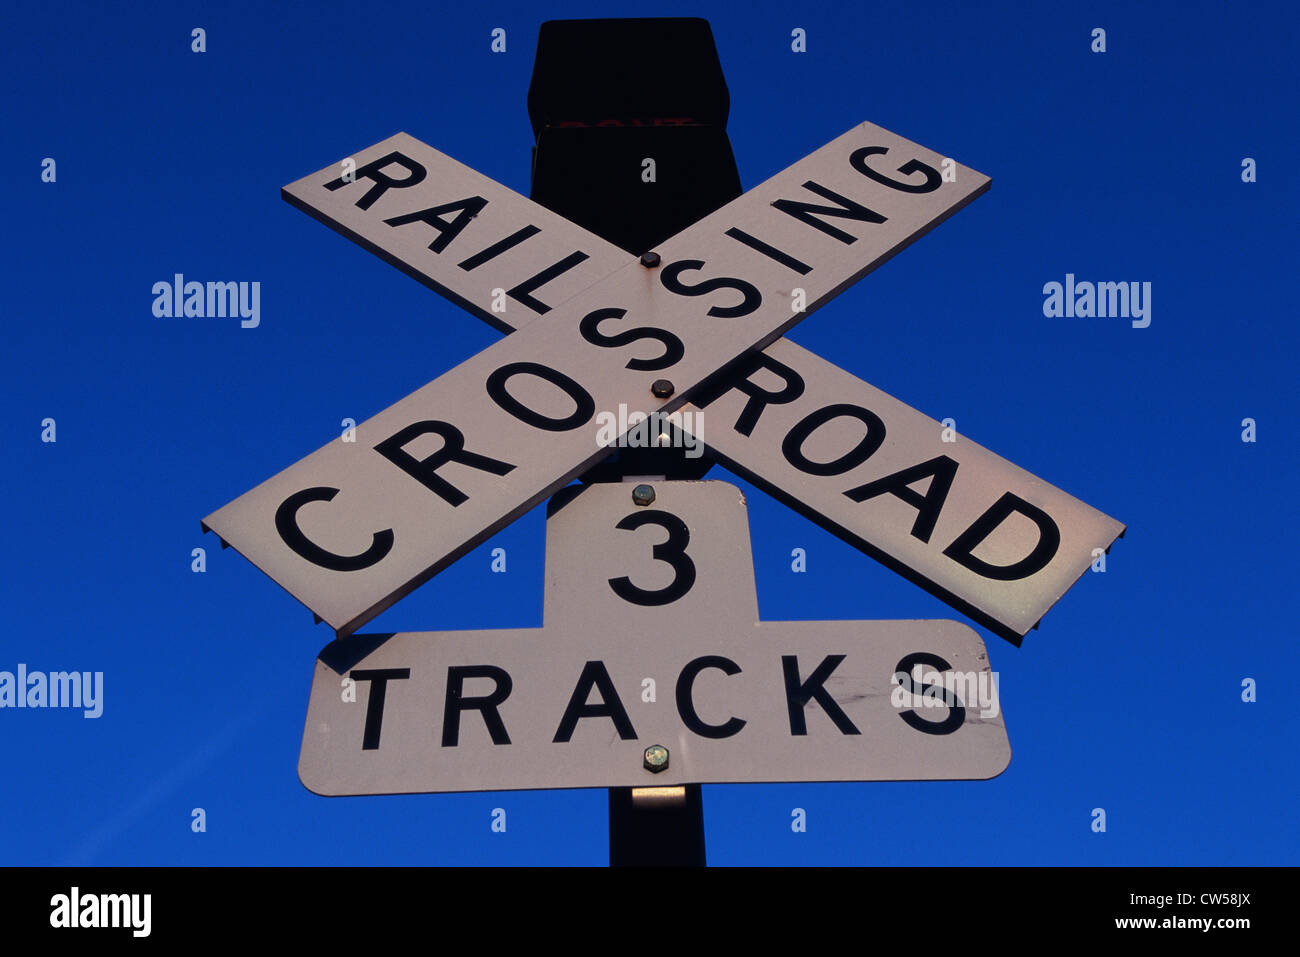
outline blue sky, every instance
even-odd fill
[[[747,189],[866,119],[991,175],[992,190],[797,327],[790,337],[1128,525],[1103,574],[1087,574],[1018,649],[985,631],[1014,753],[1009,770],[992,782],[707,786],[704,794],[709,861],[718,864],[1297,864],[1295,713],[1284,667],[1296,637],[1294,587],[1296,364],[1296,10],[1285,4],[930,4],[697,4],[653,10],[710,19],[731,93],[729,135]],[[103,671],[104,713],[0,709],[7,786],[0,790],[0,863],[18,864],[602,864],[607,856],[604,790],[323,799],[299,785],[296,767],[314,655],[333,635],[252,565],[199,531],[199,519],[336,436],[341,418],[365,419],[498,339],[497,332],[281,201],[279,187],[401,129],[526,195],[532,137],[524,101],[542,19],[646,15],[633,4],[176,4],[16,7],[0,43],[6,140],[3,390],[7,415],[1,669]],[[760,607],[765,619],[945,618],[948,607],[764,495],[747,487]],[[529,627],[541,624],[544,517],[536,509],[368,625],[373,631]],[[261,324],[153,317],[151,286],[180,272],[197,279],[261,281]],[[1042,285],[1065,277],[1152,282],[1152,324],[1044,317]],[[509,573],[489,572],[491,548],[507,548]],[[208,548],[207,573],[190,572],[192,548]],[[507,833],[490,831],[492,808],[508,809]],[[191,28],[207,30],[207,53],[190,52]],[[791,808],[807,809],[807,833],[790,831]],[[807,550],[808,573],[790,572],[793,547]],[[504,55],[488,49],[494,27],[508,31]],[[789,50],[793,28],[807,30],[807,53]],[[1107,52],[1090,52],[1093,28],[1106,29]],[[191,809],[206,810],[207,832],[191,832]],[[1091,831],[1094,807],[1107,809],[1107,832]],[[44,418],[56,420],[57,442],[40,441]],[[1257,182],[1242,182],[1243,158],[1257,161]],[[43,158],[56,160],[56,182],[41,182]],[[1257,702],[1241,701],[1244,678],[1257,681]],[[1245,417],[1256,420],[1257,442],[1241,441]]]

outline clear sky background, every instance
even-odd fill
[[[251,564],[200,532],[199,519],[338,435],[342,418],[365,419],[498,339],[489,327],[280,200],[279,187],[402,129],[526,196],[532,138],[525,98],[542,19],[683,14],[710,19],[731,93],[730,137],[746,189],[867,119],[992,176],[991,191],[795,328],[791,338],[1130,526],[1101,574],[1087,573],[1018,649],[984,630],[1014,752],[1009,770],[991,782],[706,786],[708,858],[715,864],[1297,864],[1295,676],[1296,423],[1297,14],[1292,4],[1116,3],[671,4],[254,3],[18,4],[0,38],[5,182],[2,190],[5,454],[0,669],[104,671],[104,713],[0,709],[0,864],[600,864],[608,860],[604,790],[325,799],[307,792],[295,774],[314,656],[333,634]],[[760,605],[764,619],[953,618],[948,607],[763,494],[747,488]],[[370,623],[370,632],[540,626],[544,516],[535,510]],[[261,281],[261,324],[153,317],[151,286],[179,272],[195,279]],[[1043,285],[1070,272],[1083,280],[1152,282],[1152,323],[1043,317]],[[508,549],[508,574],[490,573],[493,547]],[[207,573],[191,572],[192,548],[208,548]],[[489,830],[494,806],[508,810],[506,834]],[[207,53],[191,53],[191,28],[207,30]],[[791,573],[793,547],[807,550],[808,573]],[[790,831],[793,807],[807,810],[807,833]],[[57,443],[39,440],[44,417],[57,420]],[[493,28],[507,30],[507,52],[489,51]],[[57,182],[41,182],[42,158],[57,160]],[[191,832],[191,809],[206,810],[207,833]],[[1090,52],[1094,27],[1107,30],[1106,53]],[[807,53],[790,51],[793,28],[807,31]],[[1258,182],[1242,182],[1243,158],[1257,160]],[[1107,810],[1107,833],[1091,831],[1095,807]],[[1257,442],[1241,441],[1245,417],[1257,421]],[[1258,701],[1242,702],[1243,679],[1256,680]]]

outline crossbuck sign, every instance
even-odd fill
[[[692,401],[710,416],[705,444],[720,461],[1016,644],[1120,533],[1123,525],[966,439],[943,444],[939,423],[780,337],[787,329],[989,188],[989,177],[961,165],[945,177],[940,155],[870,123],[862,123],[638,259],[403,133],[287,186],[284,198],[511,335],[357,426],[355,443],[332,442],[208,516],[203,522],[344,637],[614,451],[598,434],[598,412],[675,413]]]

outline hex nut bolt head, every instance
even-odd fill
[[[675,392],[675,388],[672,382],[666,379],[658,379],[653,382],[651,386],[652,395],[658,398],[667,398],[672,396]]]
[[[653,773],[657,773],[669,768],[669,751],[665,746],[655,744],[645,749],[644,756],[644,768]]]
[[[651,504],[655,501],[655,493],[653,487],[647,484],[637,484],[632,491],[632,496],[634,503],[638,506],[647,506]]]
[[[642,254],[639,260],[642,265],[648,268],[653,268],[659,265],[661,261],[660,255],[656,252],[650,251]]]

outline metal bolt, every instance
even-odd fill
[[[661,261],[659,254],[655,252],[651,251],[642,254],[639,261],[644,266],[648,268],[653,268],[659,265]]]
[[[655,493],[653,487],[647,484],[637,484],[632,491],[632,497],[635,504],[639,506],[647,506],[651,504],[655,501]]]
[[[653,773],[657,773],[669,768],[669,752],[667,748],[661,745],[653,745],[645,749],[644,756],[644,768]]]
[[[672,382],[666,379],[658,379],[653,382],[651,386],[652,395],[658,398],[667,398],[672,396],[675,392],[675,388]]]

